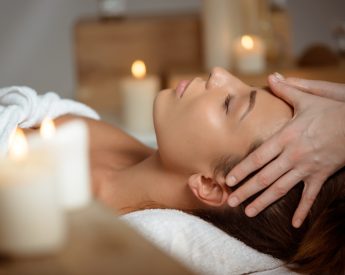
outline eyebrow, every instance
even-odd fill
[[[249,100],[248,108],[247,109],[244,113],[240,118],[240,121],[242,121],[253,108],[255,105],[256,96],[257,92],[256,90],[252,90],[250,93]]]

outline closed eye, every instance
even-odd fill
[[[226,113],[227,114],[229,110],[230,100],[231,102],[232,97],[229,93],[227,96],[228,97],[226,97],[223,105]]]

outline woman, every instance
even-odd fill
[[[154,121],[158,145],[157,151],[145,146],[119,130],[101,122],[88,120],[91,134],[91,160],[94,191],[97,197],[109,206],[123,213],[146,208],[177,208],[199,216],[211,222],[220,228],[258,250],[270,254],[291,264],[291,268],[299,272],[323,274],[341,274],[344,270],[344,185],[341,181],[342,173],[335,175],[323,189],[305,224],[299,230],[290,226],[290,221],[301,194],[301,185],[297,185],[289,194],[268,208],[255,218],[250,219],[245,217],[243,205],[233,209],[227,205],[227,199],[232,190],[225,183],[225,177],[232,167],[287,123],[292,118],[292,111],[289,105],[265,90],[251,87],[220,68],[215,68],[207,81],[197,78],[190,82],[181,82],[176,90],[164,90],[157,96],[154,106]]]

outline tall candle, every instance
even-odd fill
[[[202,14],[204,55],[205,65],[205,69],[210,70],[215,66],[220,66],[226,69],[231,69],[233,63],[232,52],[232,45],[236,37],[240,35],[242,31],[241,8],[241,0],[203,0]]]
[[[252,35],[245,35],[236,39],[234,44],[234,48],[233,48],[236,61],[236,69],[239,73],[248,74],[256,74],[264,72],[266,68],[265,51],[265,46],[263,41],[260,37]]]
[[[27,144],[23,133],[18,130],[12,140],[8,159],[1,160],[0,167],[0,252],[18,256],[30,256],[56,252],[61,248],[64,243],[65,237],[65,221],[63,213],[58,200],[56,189],[56,176],[54,168],[54,163],[47,151],[42,150],[35,152],[27,152]]]
[[[41,134],[46,141],[45,146],[49,148],[54,154],[57,160],[57,169],[58,189],[62,206],[67,210],[79,208],[85,206],[90,202],[91,198],[89,167],[88,134],[87,126],[84,121],[78,120],[72,121],[61,126],[57,129],[55,134],[53,123],[51,120],[47,119],[42,123],[41,130]]]
[[[123,120],[125,128],[131,132],[138,133],[147,133],[153,131],[153,119],[152,115],[154,99],[159,89],[159,80],[157,76],[153,75],[146,75],[146,67],[143,61],[138,60],[133,63],[131,69],[132,73],[132,77],[123,78],[120,85],[123,108],[122,111]]]

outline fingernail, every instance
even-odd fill
[[[283,76],[279,73],[275,72],[272,76],[273,76],[272,80],[275,82],[277,82],[285,80],[284,76]]]
[[[275,72],[274,75],[274,77],[281,81],[286,79],[284,77],[284,76],[277,72]]]
[[[236,183],[236,178],[233,176],[231,176],[226,179],[226,184],[231,187],[235,185]]]
[[[248,217],[253,217],[257,214],[257,210],[253,207],[251,207],[247,209],[246,208],[245,212]]]
[[[301,226],[302,222],[302,220],[301,219],[297,219],[293,222],[293,226],[296,228],[299,228]]]
[[[234,207],[236,207],[239,203],[239,201],[237,197],[230,197],[228,201],[229,206]]]

